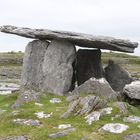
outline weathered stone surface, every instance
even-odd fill
[[[96,96],[99,96],[108,100],[113,99],[111,100],[115,100],[117,99],[117,95],[115,91],[113,90],[112,89],[107,81],[103,78],[98,79],[94,78],[90,78],[90,79],[78,87],[73,90],[71,94],[79,94],[83,93],[92,94]]]
[[[113,103],[114,107],[117,107],[120,111],[121,114],[127,114],[128,112],[127,106],[125,102],[118,101]]]
[[[104,108],[97,111],[94,111],[89,114],[85,117],[86,121],[86,124],[87,122],[90,126],[92,123],[92,122],[97,121],[101,118],[100,117],[110,114],[111,114],[113,109],[110,107],[106,107],[108,108]]]
[[[68,128],[68,129],[60,131],[60,132],[49,134],[49,136],[47,137],[54,139],[66,136],[67,135],[72,132],[76,131],[76,129],[74,128]]]
[[[29,137],[25,136],[10,136],[12,137],[0,138],[0,140],[29,140],[31,140],[27,138]]]
[[[35,90],[31,89],[21,89],[20,92],[20,94],[18,98],[14,104],[12,106],[13,110],[14,109],[18,108],[25,103],[32,101],[39,101],[40,93],[41,92],[36,92]]]
[[[31,42],[27,45],[25,52],[23,66],[21,81],[21,84],[22,86],[31,87],[31,88],[34,87],[40,88],[42,84],[43,77],[43,73],[42,66],[44,60],[44,56],[49,44],[48,42],[39,40],[35,40]]]
[[[77,99],[71,102],[66,112],[62,115],[61,114],[61,118],[67,118],[71,115],[73,114],[76,115],[83,115],[87,114],[86,115],[92,111],[98,109],[105,107],[107,104],[107,102],[106,101],[101,99],[97,96],[97,97],[93,95],[89,95],[85,97],[80,97]]]
[[[76,73],[77,81],[78,85],[80,85],[84,83],[84,82],[88,80],[92,77],[94,77],[98,79],[99,78],[103,77],[103,69],[101,63],[101,51],[99,50],[91,50],[79,49],[77,53],[77,62]]]
[[[123,124],[117,123],[111,123],[104,125],[101,129],[101,130],[113,133],[117,133],[115,134],[119,133],[123,133],[122,132],[127,130],[129,127],[129,126]]]
[[[134,99],[135,100],[139,100],[136,102],[140,104],[140,81],[133,81],[132,83],[125,86],[123,90],[123,94],[125,95],[129,98],[133,100]]]
[[[76,45],[85,47],[90,48],[95,48],[112,50],[117,51],[127,52],[131,52],[131,54],[138,45],[138,43],[136,42],[132,42],[128,40],[115,39],[115,38],[110,37],[98,36],[94,36],[86,34],[82,34],[78,33],[61,31],[55,31],[44,29],[36,29],[24,28],[7,25],[6,26],[2,26],[0,27],[0,31],[3,32],[7,33],[14,34],[25,37],[29,38],[33,38],[50,40],[59,39],[69,41],[74,44]]]
[[[70,90],[71,90],[72,84],[73,84],[72,82],[74,70],[73,69],[73,63],[75,62],[76,56],[76,51],[75,46],[68,42],[55,40],[51,42],[46,51],[43,66],[43,72],[44,76],[43,87],[42,85],[43,90],[49,92],[54,93],[58,95],[62,95]]]
[[[13,123],[22,125],[33,126],[40,126],[41,124],[42,123],[38,120],[26,119],[15,119],[14,118]]]
[[[107,80],[111,86],[113,90],[118,91],[122,91],[124,87],[126,84],[130,84],[132,82],[132,78],[131,78],[130,74],[117,64],[116,64],[111,60],[109,60],[108,65],[105,69],[105,76]]]
[[[136,133],[138,134],[130,134],[125,136],[124,139],[125,140],[140,140],[140,133]]]
[[[123,121],[125,122],[134,123],[140,123],[140,117],[136,116],[131,116],[127,117],[124,117]]]

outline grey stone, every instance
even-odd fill
[[[90,78],[90,79],[78,87],[73,90],[71,94],[82,94],[80,93],[92,94],[96,96],[99,96],[105,99],[110,100],[116,100],[117,98],[117,93],[112,89],[107,81],[103,78],[98,79],[94,78]]]
[[[68,128],[68,129],[60,131],[55,133],[49,134],[49,136],[47,137],[54,139],[66,136],[67,135],[72,132],[76,131],[76,129],[74,128]]]
[[[92,122],[97,121],[101,118],[100,117],[110,114],[111,114],[113,109],[110,107],[106,107],[108,108],[104,108],[97,111],[94,111],[85,117],[86,121],[86,124],[87,122],[90,126],[92,123]]]
[[[140,140],[140,133],[135,133],[137,134],[130,134],[125,136],[124,139],[125,140]]]
[[[29,140],[27,136],[10,136],[12,137],[0,138],[0,140]]]
[[[134,100],[138,100],[138,101],[140,105],[140,81],[133,81],[132,83],[125,86],[123,90],[123,94],[127,96],[129,98],[133,100],[134,98]]]
[[[105,76],[106,78],[113,90],[118,91],[122,91],[124,87],[126,84],[130,84],[132,82],[132,78],[131,78],[130,74],[117,64],[116,64],[111,60],[109,60],[108,65],[105,69]]]
[[[62,95],[68,92],[71,88],[73,83],[72,82],[74,70],[73,69],[73,63],[75,62],[76,56],[76,50],[74,45],[68,42],[55,40],[51,42],[45,54],[43,66],[43,72],[44,76],[43,87],[42,87],[44,91],[45,91],[59,95]]]
[[[132,53],[137,46],[138,48],[138,43],[136,42],[132,42],[128,40],[116,39],[112,37],[99,36],[95,36],[87,34],[78,33],[63,31],[54,31],[46,29],[35,29],[18,27],[14,26],[6,25],[4,26],[0,26],[0,31],[2,32],[19,35],[20,36],[30,38],[34,38],[46,40],[50,40],[57,39],[69,41],[74,44],[80,46],[90,48],[95,48],[112,50],[117,51],[127,52],[131,52]]]
[[[125,122],[134,123],[140,123],[140,117],[136,116],[127,116],[129,117],[124,117],[123,121]]]
[[[77,62],[76,73],[78,85],[80,85],[84,83],[84,82],[88,80],[92,77],[94,77],[98,79],[99,78],[103,77],[103,69],[101,63],[101,51],[99,50],[93,50],[79,49],[77,53]]]
[[[120,111],[121,114],[127,114],[128,112],[127,106],[125,102],[117,101],[119,102],[115,102],[113,103],[114,107],[117,107]]]
[[[28,44],[26,48],[24,57],[23,66],[22,74],[21,79],[21,85],[24,86],[32,88],[34,87],[35,88],[40,88],[42,84],[43,77],[43,73],[42,66],[44,60],[44,56],[49,44],[48,42],[39,40],[35,40],[29,43]]]
[[[21,119],[17,118],[19,119],[15,119],[14,118],[13,123],[22,125],[33,126],[40,126],[41,124],[42,123],[38,120],[26,119]]]
[[[110,124],[106,124],[99,130],[103,131],[101,130],[106,131],[112,133],[117,133],[115,134],[121,133],[125,131],[130,127],[128,126],[123,124],[117,123],[108,123]]]
[[[80,97],[77,99],[71,102],[67,110],[64,114],[61,115],[61,118],[67,118],[71,115],[73,114],[76,115],[86,115],[92,111],[98,109],[105,107],[106,107],[107,103],[105,100],[100,99],[100,98],[93,95],[89,95],[85,97]]]
[[[18,108],[25,103],[33,101],[39,101],[40,93],[41,92],[38,92],[32,89],[21,88],[19,96],[15,103],[12,105],[13,110],[14,109]]]

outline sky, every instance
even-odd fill
[[[128,39],[132,41],[140,43],[140,0],[0,0],[0,26],[5,25],[11,25],[23,27],[38,28],[43,28],[55,30],[63,30],[91,34],[96,35],[111,36],[117,38],[124,39]],[[0,33],[0,52],[15,51],[24,51],[26,46],[32,39],[28,39],[21,37],[13,35],[8,34]],[[140,47],[138,47],[133,54],[140,56]]]

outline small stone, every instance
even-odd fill
[[[43,104],[39,103],[36,103],[34,104],[40,107],[43,107]]]
[[[120,133],[121,133],[125,131],[130,127],[128,126],[123,124],[117,123],[110,123],[105,125],[99,130],[103,130],[111,133],[117,133],[115,134]]]
[[[29,140],[28,137],[24,136],[10,136],[12,137],[0,138],[0,140]]]
[[[65,136],[74,131],[76,131],[76,129],[74,128],[68,128],[68,129],[54,133],[50,134],[49,135],[48,137],[53,139],[58,138]]]
[[[86,120],[87,118],[86,123],[88,123],[90,125],[91,125],[93,121],[98,121],[100,117],[101,113],[97,111],[95,111],[85,117]]]
[[[124,139],[125,140],[140,140],[140,133],[136,133],[138,134],[130,134],[125,136]]]
[[[104,115],[108,115],[112,113],[113,108],[111,107],[106,107],[108,108],[104,108],[100,110],[101,112],[102,117]]]
[[[71,124],[61,124],[60,126],[59,124],[57,128],[60,129],[64,129],[72,127],[71,126]]]
[[[52,112],[49,114],[44,114],[43,110],[42,112],[35,113],[35,115],[39,118],[50,118],[52,114]]]
[[[15,116],[19,114],[21,112],[18,110],[16,110],[12,112],[12,115]]]
[[[140,117],[136,116],[131,116],[127,117],[124,117],[123,121],[125,122],[134,123],[140,123]]]
[[[52,98],[50,101],[50,103],[61,103],[61,100],[58,98]]]
[[[95,111],[86,116],[85,119],[87,119],[86,122],[87,123],[90,125],[93,123],[91,122],[97,121],[101,118],[99,117],[106,115],[111,114],[113,109],[110,107],[106,108],[105,108],[98,110],[100,111]]]
[[[113,105],[119,109],[121,114],[127,114],[128,113],[127,106],[125,102],[121,102],[117,101],[119,102],[114,102]]]
[[[17,118],[19,119],[15,119],[12,121],[16,124],[24,125],[31,126],[40,126],[41,124],[42,123],[38,120],[26,119],[21,119]]]

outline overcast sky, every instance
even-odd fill
[[[128,39],[132,41],[140,42],[140,0],[0,0],[0,25],[11,25],[28,27],[35,28],[45,28],[50,29],[63,30],[86,33],[96,35],[112,36],[118,38],[124,39]],[[1,33],[0,34],[0,52],[9,51],[24,51],[25,47],[30,40],[17,36]],[[140,55],[140,47],[135,50],[135,55]]]

